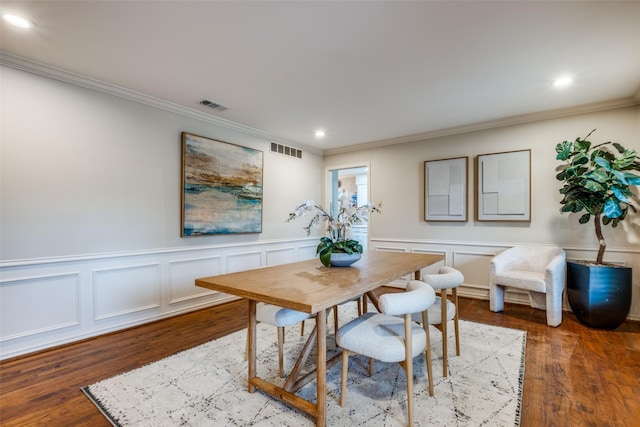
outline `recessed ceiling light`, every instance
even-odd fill
[[[27,19],[16,15],[8,14],[3,14],[3,18],[6,22],[10,23],[15,26],[26,29],[31,27],[32,23]]]
[[[569,76],[565,76],[555,80],[553,83],[554,86],[559,87],[568,85],[572,83],[573,82],[573,78]]]
[[[315,136],[318,138],[323,138],[326,134],[324,130],[318,130],[316,131],[315,132]]]

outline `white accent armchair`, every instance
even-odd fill
[[[490,287],[490,309],[494,312],[504,311],[504,293],[506,287],[528,290],[532,308],[546,310],[547,325],[555,327],[562,323],[562,313],[563,293],[565,286],[566,255],[563,249],[553,246],[515,246],[504,251],[497,255],[491,260],[489,277]]]

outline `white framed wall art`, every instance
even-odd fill
[[[424,209],[426,221],[468,221],[467,201],[468,197],[468,157],[424,161],[425,203]]]
[[[476,158],[476,221],[531,221],[531,150],[526,150],[479,155]]]

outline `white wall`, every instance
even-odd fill
[[[304,150],[303,158],[299,159],[270,152],[267,138],[239,132],[220,126],[10,68],[2,67],[1,190],[2,194],[0,256],[3,261],[163,248],[175,248],[235,242],[249,242],[306,236],[301,228],[284,222],[290,209],[303,199],[320,198],[319,178],[322,174],[322,157]],[[182,130],[188,132],[264,151],[264,191],[263,232],[259,234],[180,238],[181,134]]]
[[[372,215],[369,231],[372,249],[438,252],[447,255],[447,264],[461,269],[465,275],[466,295],[488,297],[488,266],[491,256],[509,246],[529,243],[561,246],[566,249],[570,259],[595,259],[597,245],[592,222],[587,226],[579,225],[577,215],[560,214],[560,182],[555,179],[556,167],[561,163],[555,160],[555,145],[559,142],[586,136],[593,128],[598,129],[589,140],[595,143],[613,140],[640,152],[640,107],[636,106],[466,133],[457,135],[326,156],[325,167],[330,169],[333,165],[370,163],[370,195],[373,202],[383,201],[382,215]],[[532,221],[525,223],[493,222],[478,222],[474,220],[474,159],[478,154],[531,149],[532,161]],[[424,161],[465,156],[469,157],[469,222],[463,223],[424,221]],[[617,228],[605,227],[605,236],[608,246],[604,261],[619,262],[633,267],[633,290],[634,294],[631,317],[640,320],[640,214],[629,217],[624,225]],[[511,295],[511,301],[526,301],[522,295]]]
[[[589,228],[577,226],[577,219],[559,214],[554,147],[561,139],[573,139],[598,127],[593,140],[613,139],[640,150],[640,108],[634,107],[458,135],[325,157],[306,149],[301,160],[268,152],[270,136],[222,124],[196,115],[125,99],[117,89],[112,95],[2,65],[0,71],[0,359],[100,334],[225,301],[228,296],[194,287],[194,278],[315,257],[316,237],[307,238],[301,224],[284,222],[292,207],[304,199],[322,200],[325,169],[347,165],[370,165],[370,201],[383,201],[383,213],[370,218],[371,250],[395,250],[443,253],[447,264],[461,269],[465,275],[465,294],[486,298],[487,265],[491,255],[515,243],[559,244],[567,249],[570,257],[594,257],[595,240]],[[180,133],[184,131],[264,151],[264,193],[263,234],[180,238]],[[531,224],[481,223],[427,223],[423,221],[423,161],[520,149],[531,148],[533,165],[532,218]],[[608,258],[634,267],[634,303],[631,316],[640,319],[640,220],[637,216],[624,230],[607,230]],[[509,298],[521,302],[523,296],[515,294]]]
[[[302,224],[284,222],[292,208],[304,199],[321,199],[322,156],[303,148],[302,160],[270,152],[270,137],[253,130],[244,131],[188,111],[156,108],[143,99],[139,102],[112,95],[2,65],[1,74],[0,195],[0,359],[108,332],[229,300],[228,296],[196,287],[194,278],[315,257],[317,237],[307,238]],[[253,234],[180,238],[181,135],[184,131],[264,151],[263,233]]]
[[[580,226],[575,219],[559,212],[561,196],[558,191],[561,183],[555,179],[556,167],[562,163],[555,159],[555,145],[566,139],[573,140],[597,128],[591,139],[594,143],[612,140],[640,151],[640,129],[638,107],[620,109],[481,131],[330,156],[325,156],[325,167],[347,163],[370,162],[370,192],[372,202],[383,201],[383,215],[373,215],[371,233],[377,237],[420,238],[474,241],[553,243],[563,245],[597,245],[591,227]],[[474,159],[478,154],[531,149],[532,159],[532,219],[531,223],[478,222],[473,219],[474,197],[473,193]],[[451,223],[425,222],[423,209],[424,195],[424,161],[469,156],[469,193],[468,202],[470,217],[468,222],[460,224]],[[629,247],[640,242],[640,216],[636,215],[628,224],[628,230],[606,229],[607,242],[612,246]]]

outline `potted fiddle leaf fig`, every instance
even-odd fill
[[[629,212],[638,213],[634,202],[638,204],[638,198],[631,187],[640,185],[640,175],[633,171],[640,171],[640,160],[635,150],[624,148],[621,144],[610,141],[594,145],[588,139],[595,129],[584,138],[579,137],[574,141],[564,141],[556,145],[556,159],[564,162],[556,178],[564,184],[559,191],[563,196],[561,203],[561,212],[582,213],[578,220],[580,224],[588,224],[593,217],[594,230],[599,244],[599,250],[595,262],[567,262],[567,283],[568,299],[573,312],[581,322],[596,328],[616,328],[625,321],[630,311],[632,294],[631,268],[603,262],[606,245],[602,230],[603,226],[617,227],[628,216]]]

